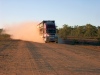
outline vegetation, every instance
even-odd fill
[[[64,24],[63,27],[58,29],[58,33],[61,38],[65,40],[69,39],[69,38],[73,40],[73,43],[79,43],[78,40],[86,39],[84,40],[89,39],[90,39],[99,41],[100,44],[100,27],[100,26],[97,27],[90,24],[88,24],[81,26],[75,25],[77,26],[71,26]],[[86,43],[87,43],[87,41],[83,41]]]
[[[0,29],[0,40],[5,40],[12,39],[10,38],[11,36],[9,34],[3,33],[5,31],[2,29]]]

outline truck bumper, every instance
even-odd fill
[[[47,38],[47,42],[58,42],[58,37],[47,37],[46,40]]]

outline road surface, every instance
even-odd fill
[[[13,40],[14,41],[9,41],[6,43],[0,46],[0,75],[100,75],[100,47],[98,46],[99,47],[97,51],[96,47],[91,48],[87,48],[82,46],[61,44],[47,43],[48,44],[32,42],[27,41]]]

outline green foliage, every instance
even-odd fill
[[[74,30],[71,30],[71,34],[69,35],[76,37],[84,37],[84,35],[85,31],[84,26],[76,26],[72,29]]]
[[[97,28],[94,26],[90,24],[86,24],[85,28],[86,26],[85,30],[86,28],[86,31],[84,35],[86,36],[84,37],[93,37],[97,36]]]
[[[71,32],[71,27],[67,26],[69,25],[64,24],[63,26],[64,27],[59,29],[59,33],[58,33],[61,38],[66,39],[67,37],[67,35],[68,37]]]
[[[98,27],[96,27],[90,24],[87,24],[82,26],[78,26],[78,25],[73,27],[69,26],[65,24],[64,24],[62,28],[59,28],[58,32],[59,31],[58,33],[61,38],[66,39],[69,37],[74,37],[83,39],[81,38],[95,38],[100,37],[100,26]]]
[[[9,37],[12,37],[8,34],[4,33],[1,33],[5,30],[1,29],[0,30],[0,40],[5,40],[12,39]]]

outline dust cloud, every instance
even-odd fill
[[[39,34],[38,27],[37,29],[37,24],[39,24],[39,22],[22,22],[24,23],[13,24],[9,26],[9,25],[5,27],[5,29],[7,32],[8,33],[11,35],[11,38],[16,39],[24,40],[27,41],[31,41],[36,42],[43,43],[43,41]]]

